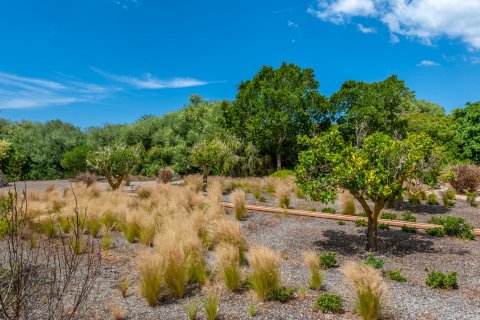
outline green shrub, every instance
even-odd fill
[[[266,202],[266,201],[265,197],[261,196],[260,196],[258,200],[258,201],[262,203]]]
[[[477,201],[476,203],[476,199],[478,196],[479,195],[475,192],[470,192],[466,194],[467,198],[467,202],[469,203],[471,207],[477,207],[478,205]]]
[[[458,287],[457,280],[457,274],[456,272],[452,272],[448,274],[445,274],[440,272],[434,271],[430,271],[432,272],[429,272],[427,277],[425,280],[426,285],[432,288],[451,289],[455,289]]]
[[[397,281],[398,282],[402,282],[402,283],[407,281],[406,277],[405,276],[401,274],[400,270],[388,270],[387,273],[387,277],[391,280]]]
[[[380,218],[382,219],[391,220],[397,220],[397,216],[396,214],[391,212],[385,211],[380,214]]]
[[[367,217],[367,213],[364,211],[358,214],[360,215],[357,216],[362,217]]]
[[[414,206],[416,206],[420,205],[421,202],[420,201],[419,197],[418,197],[414,195],[410,195],[408,199],[408,202]]]
[[[475,237],[473,233],[473,226],[467,223],[465,219],[461,217],[456,217],[448,216],[444,218],[442,217],[434,217],[430,219],[430,223],[443,225],[443,229],[445,234],[450,236],[454,236],[463,239],[469,239],[473,240]]]
[[[389,225],[387,224],[378,224],[378,228],[382,230],[387,230],[389,229]]]
[[[151,192],[150,190],[146,188],[143,188],[138,191],[138,195],[139,199],[143,199],[141,200],[147,199],[151,197]]]
[[[428,195],[427,202],[428,205],[439,205],[439,202],[437,196],[433,193],[432,193]]]
[[[367,227],[368,225],[368,223],[366,219],[360,219],[355,221],[355,226],[358,227]]]
[[[442,194],[442,200],[445,207],[455,206],[455,201],[452,200],[455,199],[455,192],[449,190]]]
[[[450,189],[445,192],[445,196],[450,200],[454,200],[456,196],[456,194],[455,190],[451,189]]]
[[[345,222],[340,220],[340,221],[337,222],[338,225],[345,225],[346,223]]]
[[[432,228],[426,229],[426,233],[429,235],[439,237],[443,237],[445,234],[444,228],[442,227],[435,227],[437,228]]]
[[[279,287],[274,291],[272,296],[273,300],[280,301],[278,302],[285,303],[292,299],[295,292],[295,288]]]
[[[336,210],[330,207],[326,207],[324,208],[323,209],[322,207],[321,212],[326,213],[335,214],[336,212]]]
[[[337,263],[336,257],[336,253],[334,252],[328,252],[320,256],[319,257],[320,265],[322,269],[326,269],[331,268]]]
[[[322,294],[316,301],[315,306],[314,304],[314,309],[319,310],[323,313],[341,313],[343,309],[343,300],[341,296],[334,294]]]
[[[372,253],[369,253],[366,258],[364,262],[365,264],[373,267],[376,269],[380,269],[382,268],[384,264],[384,260],[380,258],[375,257]]]
[[[416,222],[416,218],[412,213],[407,211],[402,214],[402,219],[403,221],[412,222]],[[404,226],[402,226],[401,230],[405,232],[414,233],[416,233],[416,228],[412,227]]]
[[[291,170],[286,169],[284,170],[280,170],[275,172],[270,175],[270,177],[279,178],[286,178],[293,177],[295,176],[295,172]]]
[[[317,212],[316,208],[309,208],[308,211],[313,212]]]
[[[294,191],[295,195],[298,199],[306,199],[306,197],[304,193],[300,188],[296,187]]]

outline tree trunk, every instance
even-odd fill
[[[117,184],[113,181],[113,177],[111,176],[110,172],[109,172],[105,170],[103,173],[107,180],[107,181],[112,189],[113,190],[119,189],[118,188]]]
[[[4,187],[8,186],[8,182],[4,174],[3,173],[3,172],[0,168],[0,187]]]
[[[366,247],[367,251],[377,251],[378,249],[377,227],[378,221],[371,214],[369,215],[368,216],[368,220],[367,239],[367,243]]]
[[[207,185],[208,173],[206,172],[204,172],[202,176],[202,192],[205,193],[206,193],[207,189]]]
[[[276,161],[277,171],[281,170],[282,168],[282,157],[280,152],[277,152],[276,157]]]

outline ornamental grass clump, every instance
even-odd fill
[[[278,253],[264,246],[255,246],[249,250],[247,258],[251,268],[251,272],[249,276],[249,280],[252,287],[258,298],[262,301],[264,301],[271,297],[280,286],[280,274],[279,267],[280,257]]]
[[[245,239],[243,235],[241,226],[239,222],[232,219],[226,218],[221,218],[214,222],[214,226],[213,233],[212,237],[215,243],[228,243],[233,245],[239,250],[240,261],[243,261],[244,253],[246,249]]]
[[[210,290],[206,293],[204,305],[206,315],[208,320],[215,320],[217,317],[219,309],[219,298],[218,293],[212,290]]]
[[[320,290],[322,286],[323,282],[323,278],[320,266],[320,262],[315,252],[311,251],[309,251],[304,253],[304,261],[308,268],[309,268],[310,274],[309,287],[314,290]]]
[[[140,290],[142,295],[150,306],[154,306],[156,304],[163,287],[164,283],[164,269],[163,262],[158,254],[144,253],[139,256],[138,262],[138,269],[140,277]]]
[[[232,192],[231,197],[233,204],[233,211],[235,216],[237,220],[242,220],[246,214],[246,210],[245,203],[246,202],[245,197],[245,192],[241,189],[237,189]]]
[[[290,204],[291,188],[289,185],[279,183],[277,187],[276,188],[275,194],[278,200],[278,206],[282,208],[287,209],[288,208]]]
[[[240,258],[238,249],[232,244],[220,244],[216,249],[217,267],[227,288],[231,291],[236,291],[240,283]]]
[[[358,264],[353,262],[349,262],[344,266],[342,270],[348,283],[353,287],[356,295],[356,310],[363,320],[375,320],[381,317],[386,292],[386,288],[382,281],[381,273],[377,270],[369,266],[362,264]]]
[[[355,215],[356,212],[355,199],[348,191],[345,190],[339,194],[340,209],[340,213],[346,215]]]

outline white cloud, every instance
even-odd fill
[[[471,57],[471,63],[474,64],[480,64],[480,57]]]
[[[55,82],[50,80],[36,78],[26,77],[8,73],[0,72],[0,109],[17,109],[41,107],[57,105],[66,105],[77,102],[82,102],[98,100],[104,97],[109,93],[111,89],[93,84],[76,81]]]
[[[357,24],[357,26],[360,32],[365,33],[376,33],[377,31],[376,29],[372,27],[368,27],[364,26],[361,24]]]
[[[132,86],[138,89],[155,89],[178,88],[183,88],[190,87],[207,85],[208,82],[195,79],[191,78],[177,78],[166,80],[161,80],[156,78],[149,73],[145,74],[144,78],[137,78],[129,76],[119,75],[112,74],[94,67],[91,67],[91,69],[109,79],[116,82]]]
[[[430,60],[424,60],[419,63],[416,65],[422,67],[426,67],[439,66],[440,64],[434,61]]]
[[[392,34],[417,39],[426,44],[430,44],[434,40],[441,37],[445,37],[453,39],[459,39],[475,50],[480,49],[480,0],[464,0],[460,1],[452,0],[327,0],[318,0],[318,6],[314,8],[309,8],[308,12],[325,21],[330,21],[334,23],[344,23],[355,17],[368,17],[377,19],[386,24]]]
[[[288,26],[293,28],[297,28],[299,27],[298,24],[297,24],[294,22],[289,20],[288,22]]]

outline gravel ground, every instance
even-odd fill
[[[284,285],[292,287],[307,287],[309,274],[303,263],[303,250],[314,250],[320,254],[330,250],[337,253],[337,267],[324,271],[324,285],[321,291],[307,290],[307,296],[301,299],[297,293],[295,299],[285,304],[277,302],[258,302],[251,292],[230,293],[220,285],[216,288],[220,293],[220,319],[249,319],[248,306],[253,302],[256,307],[255,319],[360,319],[354,312],[352,290],[344,281],[339,266],[350,260],[361,262],[365,257],[365,228],[356,228],[353,223],[338,225],[335,221],[300,217],[250,212],[241,224],[249,244],[260,243],[276,250],[282,255],[281,274]],[[409,281],[402,283],[384,280],[389,290],[387,301],[385,319],[408,319],[443,320],[480,319],[480,248],[478,240],[468,241],[451,238],[434,238],[423,233],[411,234],[393,228],[389,230],[379,230],[380,251],[375,255],[385,260],[384,272],[390,269],[400,269]],[[90,319],[112,319],[112,308],[124,309],[124,319],[186,319],[185,306],[191,301],[202,297],[204,290],[196,287],[190,288],[185,299],[163,301],[151,309],[141,296],[137,285],[138,276],[135,265],[136,257],[145,247],[139,244],[130,244],[117,232],[113,237],[112,249],[103,253],[103,266],[93,294],[94,311],[86,317]],[[434,215],[451,215],[464,217],[476,227],[480,228],[480,207],[471,208],[461,200],[454,207],[424,206],[413,208],[405,204],[399,209],[390,210],[398,213],[408,210],[414,212],[418,221],[426,221]],[[338,315],[325,315],[312,311],[312,305],[319,295],[326,292],[339,294],[345,298],[345,313]],[[459,289],[450,291],[429,288],[423,283],[427,274],[425,268],[446,272],[457,271]],[[133,281],[126,298],[122,298],[118,289],[119,282],[126,276]],[[294,198],[291,206],[303,209],[314,207],[320,210],[323,205],[310,203]],[[267,202],[261,205],[275,205],[266,194]],[[250,195],[248,203],[257,203]],[[206,319],[201,309],[199,319]]]

